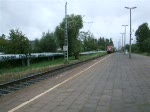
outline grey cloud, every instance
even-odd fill
[[[120,36],[121,36],[120,33],[124,31],[124,28],[120,25],[125,24],[129,24],[129,10],[128,10],[123,7],[128,6],[128,7],[137,6],[137,10],[136,8],[132,13],[132,27],[135,31],[138,27],[138,26],[144,22],[146,22],[150,23],[149,17],[150,19],[149,11],[150,9],[149,4],[149,0],[5,0],[0,0],[0,35],[4,33],[4,34],[8,35],[10,29],[13,29],[18,28],[29,37],[30,41],[36,38],[40,38],[42,34],[42,32],[47,32],[48,30],[53,31],[54,31],[55,27],[61,22],[65,15],[65,9],[64,9],[66,1],[68,2],[68,14],[72,14],[73,13],[82,15],[86,15],[83,18],[85,22],[89,22],[93,21],[95,23],[91,24],[84,24],[84,28],[81,30],[91,30],[96,37],[100,37],[101,36],[111,38],[116,42],[116,46]],[[127,30],[127,36],[129,33],[129,26]]]

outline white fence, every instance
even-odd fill
[[[20,54],[0,54],[0,62],[8,60],[23,59],[37,58],[44,57],[51,57],[62,56],[65,54],[61,53],[31,53],[30,55]],[[79,53],[82,55],[95,54],[99,52],[106,52],[104,51],[88,51],[90,52],[85,52]]]
[[[31,53],[30,55],[20,54],[4,54],[0,55],[0,62],[8,60],[22,59],[30,58],[34,58],[47,57],[52,57],[59,56],[63,56],[63,53]]]

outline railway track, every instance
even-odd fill
[[[86,63],[97,58],[98,58],[100,57],[96,57],[94,58],[93,58],[79,62],[78,62],[71,64],[65,65],[58,67],[57,67],[52,70],[41,73],[35,74],[27,77],[21,78],[23,79],[16,80],[2,84],[0,84],[0,97],[4,96],[13,92],[21,89],[36,83],[49,78],[59,74],[66,71],[76,67],[78,66]]]

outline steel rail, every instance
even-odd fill
[[[11,81],[6,83],[0,84],[0,97],[13,92],[20,89],[30,85],[46,79],[59,74],[68,70],[75,68],[75,67],[89,62],[97,58],[100,58],[100,56],[97,56],[98,57],[91,58],[86,60],[73,63],[56,67],[49,71],[44,72],[35,74],[19,79]],[[105,56],[101,56],[102,57],[106,56],[104,55]]]

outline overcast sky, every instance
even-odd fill
[[[130,25],[130,12],[129,10],[124,8],[125,7],[137,7],[136,9],[132,10],[132,32],[133,30],[132,37],[135,39],[134,34],[138,27],[140,25],[146,21],[149,25],[150,23],[150,0],[0,0],[0,35],[4,34],[8,36],[10,28],[11,29],[15,29],[19,28],[29,39],[29,40],[33,40],[36,38],[41,38],[42,34],[42,32],[53,31],[54,31],[56,26],[61,22],[65,15],[65,2],[69,3],[68,4],[68,14],[79,14],[85,17],[83,17],[84,22],[94,22],[92,23],[84,23],[84,27],[81,31],[86,31],[90,30],[94,35],[96,38],[103,37],[108,38],[112,38],[114,42],[116,47],[118,47],[118,42],[121,38],[121,34],[119,34],[124,32],[124,27],[121,25],[125,24]],[[126,43],[130,42],[129,41],[129,25],[127,28],[127,39]]]

